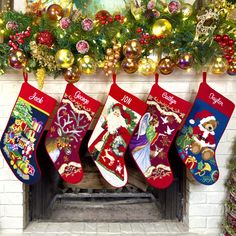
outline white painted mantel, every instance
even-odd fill
[[[226,189],[224,185],[228,175],[227,164],[232,155],[236,153],[233,149],[233,144],[236,140],[236,111],[233,116],[221,140],[216,153],[218,163],[220,171],[220,177],[217,183],[211,186],[205,186],[187,181],[187,207],[184,221],[190,232],[205,234],[213,233],[213,235],[219,235],[223,214],[223,205],[226,194]],[[26,189],[27,187],[20,183],[11,172],[7,164],[0,153],[0,233],[15,232],[22,232],[27,225],[28,219],[26,212],[27,198]],[[1,135],[8,121],[9,116],[13,107],[22,83],[22,75],[18,72],[10,71],[4,75],[0,76],[0,135]],[[187,72],[177,71],[168,76],[160,76],[160,85],[167,90],[186,100],[193,101],[199,85],[201,81],[201,75],[196,75],[192,72]],[[123,73],[117,76],[117,83],[123,88],[141,99],[145,100],[154,81],[154,77],[144,77],[137,74],[129,75]],[[101,74],[88,77],[82,76],[81,80],[76,84],[81,90],[104,103],[111,83],[111,79],[106,78]],[[221,76],[209,75],[208,80],[209,84],[215,89],[236,103],[236,78],[231,76],[225,75]],[[47,77],[45,83],[44,92],[54,97],[59,101],[63,94],[66,84],[62,77],[55,79]],[[33,75],[30,75],[30,84],[37,86],[37,83]]]

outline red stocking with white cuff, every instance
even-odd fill
[[[93,158],[95,163],[105,180],[115,187],[123,187],[127,182],[128,178],[124,160],[124,154],[128,146],[134,130],[140,119],[145,112],[147,107],[145,103],[136,97],[117,86],[115,74],[113,77],[113,82],[105,106],[93,132],[88,144],[89,150]]]

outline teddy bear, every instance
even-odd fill
[[[193,128],[192,140],[193,140],[191,144],[191,150],[193,154],[197,154],[201,153],[203,160],[209,160],[213,157],[215,152],[214,150],[216,146],[215,141],[215,131],[217,127],[218,123],[218,122],[214,116],[209,111],[205,110],[202,111],[195,114],[194,119],[192,119],[188,122],[192,125],[196,125]]]

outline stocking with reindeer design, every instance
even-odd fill
[[[80,147],[81,142],[89,127],[91,122],[99,108],[100,103],[87,95],[71,84],[68,84],[66,88],[65,92],[58,109],[48,133],[46,137],[45,143],[46,149],[55,167],[58,171],[61,176],[65,181],[73,184],[81,181],[83,176],[83,172],[80,159],[78,155],[78,151]]]

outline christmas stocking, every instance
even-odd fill
[[[152,88],[147,100],[147,110],[140,122],[133,136],[129,145],[129,149],[137,165],[149,184],[150,184],[154,187],[162,189],[166,188],[173,182],[173,176],[168,159],[168,152],[173,139],[180,125],[190,108],[191,104],[172,94],[161,88],[157,83],[158,75],[156,75],[156,84]]]
[[[73,184],[80,182],[83,176],[83,173],[80,159],[78,155],[78,151],[80,147],[81,142],[89,127],[91,122],[95,115],[98,110],[100,103],[82,92],[73,85],[72,84],[68,84],[61,102],[50,129],[46,137],[45,145],[48,153],[55,167],[58,171],[62,178],[66,181]]]
[[[104,178],[114,187],[123,187],[127,182],[127,172],[124,161],[124,154],[128,146],[134,130],[140,119],[146,110],[146,104],[131,94],[118,87],[115,82],[115,76],[113,76],[113,82],[105,106],[93,132],[88,144],[89,150],[94,160],[96,165]]]
[[[211,88],[206,82],[206,72],[203,75],[203,81],[200,86],[192,109],[187,119],[183,128],[179,134],[176,141],[177,149],[180,156],[187,167],[191,172],[194,178],[199,182],[206,185],[210,185],[216,182],[219,176],[219,172],[215,158],[215,152],[219,141],[225,129],[234,109],[234,104],[229,100]]]
[[[12,171],[19,180],[26,184],[35,184],[40,178],[41,173],[35,155],[36,148],[46,123],[56,104],[56,100],[45,94],[27,83],[27,77],[25,74],[25,83],[23,83],[21,90],[12,112],[5,130],[2,137],[0,145],[3,155]]]

